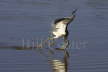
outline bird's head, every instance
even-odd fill
[[[76,12],[78,10],[76,9],[75,9],[72,13],[73,16]]]
[[[75,19],[75,14],[77,10],[76,8],[72,13],[72,15],[71,16],[58,19],[55,20],[54,23],[56,25],[60,23],[61,22],[63,22],[63,24],[69,24],[72,20],[73,22],[74,17]]]
[[[64,24],[67,24],[71,21],[69,20],[71,19],[67,18],[64,20],[63,21]]]
[[[76,17],[75,16],[77,10],[76,8],[73,12],[72,10],[72,14],[69,18],[71,19]]]
[[[65,21],[66,22],[71,23],[69,22],[73,21],[76,16],[75,14],[77,10],[76,8],[72,13],[72,15],[68,17]]]

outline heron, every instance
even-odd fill
[[[72,15],[68,17],[59,18],[54,21],[52,25],[51,38],[49,39],[55,40],[61,38],[63,38],[65,43],[68,43],[68,37],[69,33],[68,29],[68,25],[74,20],[76,11],[78,10],[76,8],[72,13]]]

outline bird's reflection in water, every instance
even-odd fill
[[[62,57],[63,60],[56,59],[52,60],[50,60],[50,65],[51,63],[52,67],[53,72],[67,72],[68,70],[68,63],[69,57],[68,59],[67,55],[64,55],[63,59]]]
[[[65,44],[59,48],[56,47],[57,48],[52,48],[55,46],[50,45],[51,43],[51,41],[49,40],[42,40],[41,42],[37,44],[33,47],[25,47],[27,46],[23,47],[16,47],[17,50],[31,50],[29,49],[34,50],[39,53],[44,57],[45,57],[45,58],[52,67],[53,72],[67,72],[68,70],[69,54],[68,50],[69,44],[69,40],[67,45],[67,42],[62,43]],[[56,44],[57,43],[53,44],[56,45]]]
[[[47,40],[42,40],[42,41],[34,46],[26,47],[28,46],[10,46],[6,47],[8,46],[2,47],[3,49],[6,48],[10,48],[16,50],[31,50],[35,51],[39,53],[44,57],[45,57],[45,58],[52,67],[53,72],[67,72],[68,71],[68,67],[69,55],[68,49],[69,43],[67,44],[66,45],[64,41],[64,46],[61,46],[61,48],[53,48],[54,46],[50,45],[51,43],[51,41]],[[62,47],[66,47],[64,48],[62,50]],[[57,43],[53,44],[55,45]]]
[[[52,67],[53,72],[67,72],[68,71],[68,67],[69,57],[69,53],[67,49],[63,50],[59,50],[59,52],[63,52],[63,54],[61,58],[57,59],[56,58],[49,61]]]
[[[67,41],[66,43],[65,41],[63,46],[60,47],[62,48],[54,48],[52,47],[47,49],[47,52],[49,52],[47,56],[48,56],[48,61],[49,63],[52,67],[53,72],[68,72],[68,66],[69,62],[68,64],[69,60],[69,53],[68,49],[69,45],[69,41],[67,39],[68,43],[67,45]],[[57,43],[53,44],[56,45],[56,44]],[[47,43],[49,43],[48,41]],[[46,45],[47,45],[47,44],[46,43]],[[52,46],[52,45],[51,44],[51,46]],[[64,49],[64,47],[65,47],[65,48]],[[45,52],[45,51],[44,50],[44,52]],[[49,56],[49,54],[50,54],[50,55]],[[49,58],[50,58],[50,59],[49,60]]]

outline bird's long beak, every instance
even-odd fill
[[[75,9],[72,13],[72,15],[74,15],[78,9]]]
[[[77,10],[76,8],[72,13],[72,15],[68,18],[74,18],[75,16],[75,14]]]

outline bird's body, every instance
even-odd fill
[[[74,18],[74,16],[70,16],[72,17],[63,17],[65,18],[56,19],[53,25],[52,35],[55,36],[52,38],[56,39],[62,37],[67,37],[68,35],[68,31],[67,28],[69,23],[70,25],[70,23]]]
[[[61,22],[55,26],[55,30],[52,32],[54,36],[54,38],[58,38],[66,34],[65,28],[66,30],[66,25],[63,24],[63,22]]]
[[[69,17],[60,18],[55,20],[52,26],[53,30],[52,28],[51,37],[50,39],[53,40],[58,39],[63,37],[64,39],[64,45],[65,47],[60,48],[63,49],[67,48],[68,44],[69,46],[68,38],[67,40],[69,32],[68,31],[68,25],[73,21],[75,17],[75,12],[78,10],[74,10],[76,11],[73,11],[71,16]],[[52,42],[52,44],[53,44],[53,43]]]

